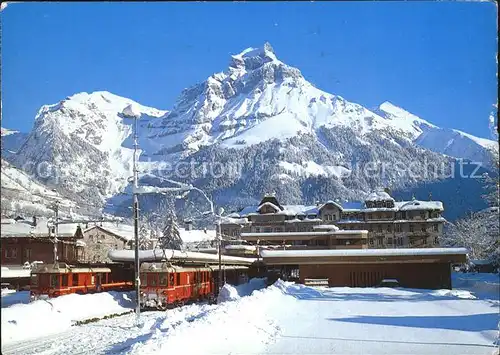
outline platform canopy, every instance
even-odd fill
[[[270,265],[288,265],[311,264],[378,263],[462,263],[466,262],[467,252],[466,248],[402,248],[398,249],[356,249],[340,250],[336,249],[332,250],[328,249],[320,250],[261,250],[260,254],[265,264]]]
[[[184,252],[179,250],[165,249],[155,249],[151,250],[139,250],[139,258],[141,262],[149,262],[166,260],[172,262],[200,263],[209,264],[217,264],[219,260],[219,255],[214,254],[195,252]],[[112,261],[119,262],[134,262],[135,252],[134,250],[110,250],[108,256]],[[222,264],[229,265],[251,265],[257,260],[253,258],[237,257],[222,255],[221,260]]]

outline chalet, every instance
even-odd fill
[[[41,261],[44,263],[49,263],[54,262],[54,243],[55,227],[50,225],[49,220],[42,218],[37,219],[35,217],[32,221],[24,220],[2,219],[1,224],[1,263],[5,266],[21,266],[26,262]],[[64,224],[58,226],[57,243],[56,242],[58,260],[66,262],[72,262],[78,260],[81,247],[77,242],[83,238],[82,230],[75,224]]]

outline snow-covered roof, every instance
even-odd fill
[[[269,257],[277,257],[281,258],[288,257],[324,257],[347,256],[417,256],[446,255],[467,255],[467,249],[463,248],[402,248],[400,249],[348,249],[344,250],[338,249],[310,250],[261,250],[260,255],[264,258]]]
[[[36,226],[32,226],[32,221],[25,220],[21,220],[14,223],[6,223],[1,225],[0,232],[1,237],[28,237],[31,235],[39,237],[49,235],[49,228],[47,223],[50,221],[46,218],[38,218]],[[59,224],[58,229],[58,237],[70,237],[74,236],[77,230],[78,223],[71,223],[69,224]]]
[[[239,244],[241,245],[226,245],[224,248],[224,249],[229,250],[239,250],[252,251],[256,251],[256,246],[250,245],[245,245]]]
[[[2,279],[9,278],[29,278],[31,274],[31,270],[29,269],[25,269],[21,267],[15,267],[17,268],[11,267],[1,267],[1,277]]]
[[[344,212],[353,211],[357,211],[363,208],[364,206],[363,202],[359,201],[346,201],[346,202],[341,203],[342,209]]]
[[[342,206],[338,203],[332,200],[329,200],[323,204],[319,206],[318,210],[320,210],[324,208],[326,206],[331,204],[339,208],[340,209],[342,209]]]
[[[268,206],[272,208],[276,211],[280,211],[281,209],[277,206],[274,204],[270,202],[266,202],[262,204],[258,207],[257,211],[260,211],[264,206]]]
[[[375,191],[371,193],[370,193],[366,199],[364,200],[369,201],[394,201],[394,200],[387,192],[383,191]]]
[[[103,225],[96,225],[90,226],[84,230],[84,234],[91,230],[95,228],[99,228],[109,233],[113,234],[122,239],[126,241],[134,240],[134,230],[133,226],[128,225],[120,224],[103,223]]]
[[[395,205],[396,208],[401,211],[416,210],[438,210],[442,211],[444,210],[443,205],[441,201],[429,201],[411,200],[413,201],[408,201],[396,202]]]
[[[313,226],[313,229],[316,230],[326,229],[336,231],[340,230],[339,229],[337,226],[328,224],[330,225],[319,225]]]
[[[164,259],[168,260],[174,260],[192,262],[214,263],[218,263],[219,259],[218,255],[195,252],[184,252],[179,250],[165,249],[166,250],[158,249],[151,250],[139,250],[139,257],[141,261],[160,261]],[[135,250],[110,250],[108,253],[108,257],[113,261],[127,261],[131,262],[135,260]],[[228,256],[222,255],[221,258],[222,262],[226,264],[250,265],[257,259]]]
[[[187,230],[183,228],[179,228],[180,237],[184,243],[194,242],[198,242],[206,240],[211,240],[215,239],[216,235],[216,231],[212,229],[207,229],[205,234],[205,230]]]

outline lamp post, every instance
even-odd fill
[[[140,118],[141,114],[135,110],[132,104],[128,104],[123,111],[122,114],[126,117],[134,119],[134,127],[133,132],[134,136],[133,171],[133,185],[134,189],[133,198],[133,207],[134,229],[135,251],[135,272],[136,306],[136,323],[139,324],[140,316],[140,271],[139,248],[139,212],[138,195],[136,191],[138,187],[137,151],[138,145],[138,119]]]

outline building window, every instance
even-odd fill
[[[373,231],[373,226],[370,224],[368,229],[370,233],[371,232]]]
[[[421,226],[421,231],[424,232],[426,232],[426,226],[424,225]]]
[[[23,259],[26,261],[30,261],[31,259],[31,250],[30,248],[26,248],[25,250],[24,248]]]
[[[389,224],[387,227],[387,232],[390,232],[388,233],[392,232],[392,226]]]
[[[370,238],[369,241],[369,245],[372,246],[374,245],[374,241],[373,238]]]
[[[434,244],[437,245],[439,244],[439,239],[436,235],[436,237],[434,237]]]
[[[16,258],[17,256],[17,248],[6,248],[5,253],[5,257],[8,258]]]
[[[255,227],[255,232],[259,233],[261,231],[260,227]]]
[[[382,233],[382,226],[380,225],[378,225],[377,230],[379,233]]]
[[[434,232],[438,232],[438,224],[433,224],[433,230]]]
[[[395,227],[395,231],[397,232],[401,232],[402,230],[401,224],[396,224]]]
[[[422,241],[423,245],[427,245],[427,239],[425,236]]]
[[[421,211],[420,214],[421,219],[425,219],[426,215],[426,212],[425,211]]]
[[[411,223],[409,226],[409,230],[410,232],[414,232],[414,227]]]

